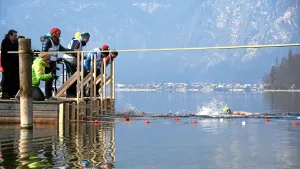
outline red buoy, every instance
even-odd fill
[[[145,123],[148,124],[150,123],[149,120],[146,120]]]
[[[178,122],[180,120],[177,116],[175,120]]]
[[[297,122],[293,121],[295,122],[292,122],[293,127],[294,126],[297,126]]]
[[[194,122],[193,120],[193,124],[196,125],[197,123],[196,119]]]
[[[96,120],[95,119],[94,123],[98,123],[100,121]]]

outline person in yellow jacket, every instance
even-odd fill
[[[40,83],[40,81],[47,81],[53,79],[51,78],[56,78],[58,77],[51,73],[45,74],[45,67],[47,67],[49,65],[50,61],[50,54],[48,53],[40,53],[38,58],[37,58],[33,61],[32,70],[32,97],[34,101],[44,101],[45,99],[45,97],[43,93],[39,87]],[[53,72],[52,70],[51,72]]]

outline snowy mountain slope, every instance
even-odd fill
[[[1,39],[8,29],[13,28],[18,30],[20,34],[32,38],[34,48],[41,48],[39,37],[54,27],[59,27],[62,31],[62,44],[66,45],[76,31],[89,31],[92,36],[86,50],[108,43],[112,48],[123,49],[150,48],[179,47],[220,46],[289,43],[299,42],[299,0],[200,0],[191,0],[187,2],[176,0],[145,0],[117,1],[92,0],[88,1],[78,0],[68,0],[64,1],[54,0],[38,0],[30,1],[12,0],[10,1],[0,1],[1,8],[0,23],[0,33]],[[258,82],[262,76],[270,67],[276,57],[283,57],[290,48],[248,49],[227,50],[193,51],[148,52],[136,53],[122,53],[118,59],[117,66],[117,80],[121,82],[181,81],[205,81]],[[291,48],[297,51],[298,48]]]

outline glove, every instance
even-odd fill
[[[53,68],[51,72],[56,72],[56,70],[60,70],[60,68],[56,67],[54,68]]]
[[[60,77],[55,75],[55,74],[52,74],[53,79],[57,80],[57,79]]]
[[[63,60],[63,58],[57,58],[57,62],[62,62]]]

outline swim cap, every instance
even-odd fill
[[[223,108],[223,112],[227,112],[230,108],[226,106],[226,107]]]
[[[81,35],[81,33],[80,32],[76,32],[74,36],[75,39],[79,38]]]

